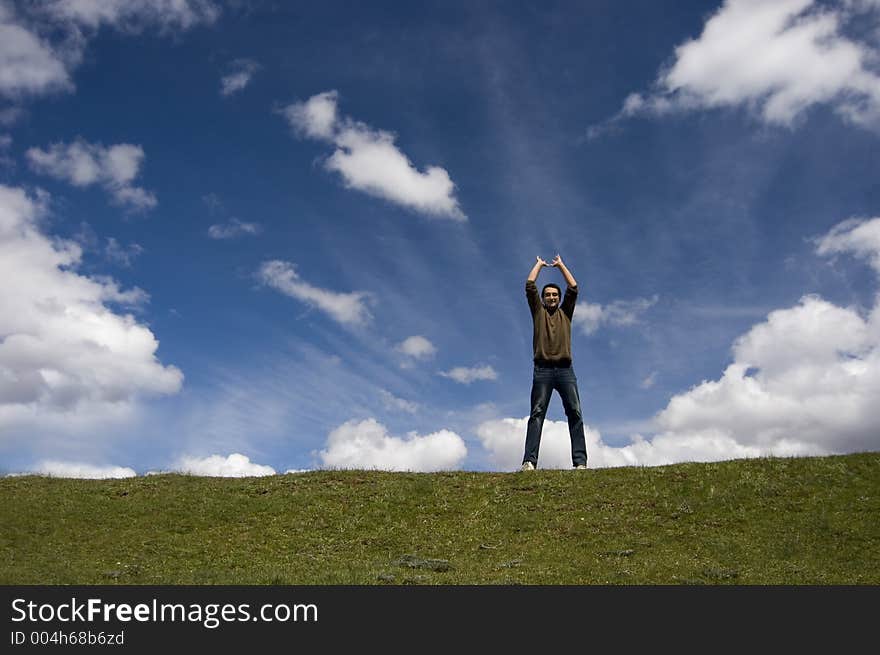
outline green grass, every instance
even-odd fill
[[[880,584],[880,452],[821,458],[776,458],[580,471],[539,470],[532,473],[453,472],[425,474],[366,471],[325,471],[257,478],[231,479],[164,475],[101,481],[22,477],[0,478],[0,584],[368,584]]]

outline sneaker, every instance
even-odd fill
[[[520,469],[520,471],[533,471],[535,470],[535,466],[529,461],[525,461],[522,465]]]
[[[573,467],[576,470],[585,470],[587,469],[587,465],[585,464],[579,464]]]

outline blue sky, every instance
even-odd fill
[[[82,476],[125,475],[171,470],[227,476],[332,467],[515,470],[521,460],[531,378],[531,323],[522,287],[536,257],[561,255],[580,284],[572,349],[587,423],[590,466],[649,465],[771,455],[815,455],[880,449],[880,313],[877,298],[880,263],[880,4],[874,0],[757,2],[336,3],[296,7],[274,2],[62,0],[40,3],[0,1],[0,236],[0,471]],[[564,413],[554,395],[542,442],[541,467],[570,467]],[[546,269],[538,282],[563,281],[557,270]]]

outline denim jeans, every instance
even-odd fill
[[[531,411],[528,423],[523,461],[529,461],[536,467],[543,425],[552,392],[554,388],[560,395],[568,422],[571,443],[572,465],[586,464],[587,458],[584,427],[577,381],[573,368],[549,368],[535,365],[531,393]]]

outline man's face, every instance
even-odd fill
[[[543,293],[543,303],[548,310],[554,309],[558,306],[560,299],[558,290],[552,287],[547,287]]]

